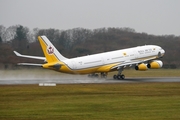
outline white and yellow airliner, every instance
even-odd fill
[[[159,46],[153,45],[149,45],[141,46],[113,51],[96,54],[79,57],[69,59],[60,54],[56,48],[54,46],[48,39],[46,36],[39,36],[38,39],[44,53],[45,57],[31,56],[27,55],[23,55],[15,51],[14,52],[17,56],[22,57],[37,59],[44,60],[45,64],[22,63],[18,63],[18,65],[25,65],[40,66],[47,69],[51,69],[57,71],[65,73],[74,74],[89,74],[90,77],[98,77],[98,73],[100,73],[101,77],[107,77],[107,72],[118,71],[117,75],[112,76],[115,79],[124,79],[125,77],[126,76],[122,74],[123,69],[127,67],[135,67],[136,70],[144,71],[150,69],[157,69],[162,67],[163,66],[163,62],[159,60],[155,60],[162,57],[165,53],[165,51]]]

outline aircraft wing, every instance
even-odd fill
[[[13,51],[16,55],[16,56],[20,57],[29,58],[35,59],[44,60],[46,63],[46,58],[44,57],[35,56],[23,55],[17,52],[18,51]]]
[[[158,57],[149,57],[151,58],[141,59],[133,60],[121,62],[121,63],[117,65],[112,67],[111,70],[116,69],[120,69],[122,67],[126,68],[124,67],[129,66],[131,67],[133,65],[146,62],[157,58]]]

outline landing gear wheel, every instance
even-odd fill
[[[125,79],[125,75],[121,74],[123,75],[115,75],[112,77],[116,80],[117,79],[119,80],[123,79],[121,80]]]
[[[121,75],[117,75],[117,79],[120,80],[121,80]]]
[[[125,75],[121,75],[121,79],[125,79]]]
[[[112,77],[116,80],[117,79],[117,75],[115,75]]]
[[[89,74],[88,77],[91,78],[99,78],[99,75],[97,74]]]
[[[107,73],[101,73],[101,78],[102,78],[106,79],[107,77]]]
[[[97,74],[95,74],[94,77],[97,78],[100,76]]]

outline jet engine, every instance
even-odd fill
[[[163,66],[163,62],[159,60],[155,60],[153,61],[148,64],[147,65],[148,68],[155,69],[161,68]]]
[[[136,71],[137,70],[144,71],[148,70],[148,68],[146,64],[142,63],[140,64],[135,66]]]

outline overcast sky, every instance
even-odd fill
[[[149,34],[160,35],[172,34],[180,36],[180,0],[0,0],[0,25],[4,25],[6,27],[19,24],[31,28],[29,29],[38,28],[57,28],[55,29],[65,30],[79,27],[91,29],[106,27],[127,27],[135,29],[138,32],[144,32]]]

